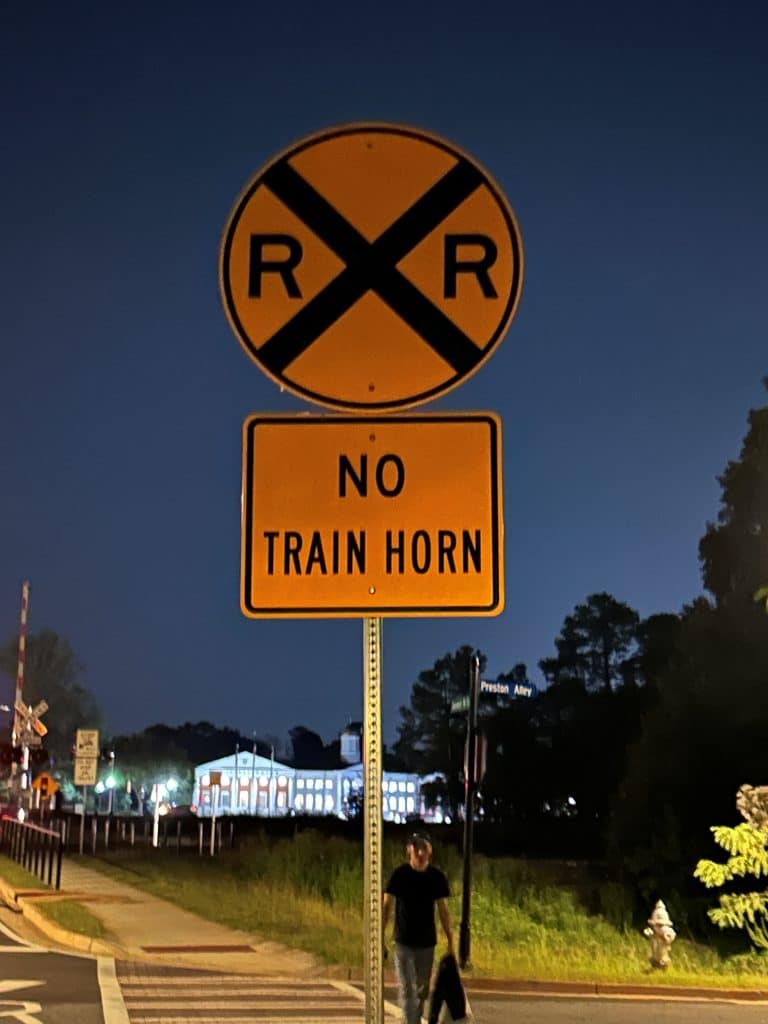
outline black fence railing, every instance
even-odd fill
[[[65,852],[97,856],[109,852],[128,852],[131,848],[156,847],[181,853],[191,852],[208,856],[234,846],[236,841],[234,822],[227,819],[203,820],[192,814],[159,816],[156,829],[152,815],[113,815],[88,813],[84,815],[65,810],[39,820],[61,835]]]
[[[49,885],[60,888],[63,847],[62,837],[59,831],[20,821],[4,814],[0,819],[0,852],[14,861]]]

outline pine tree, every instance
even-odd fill
[[[699,547],[704,585],[713,595],[718,607],[739,607],[753,601],[756,594],[765,587],[765,576],[768,563],[768,405],[749,411],[749,428],[744,440],[739,458],[728,463],[724,472],[718,479],[722,487],[721,507],[716,524],[710,523]],[[768,390],[768,376],[762,381]]]

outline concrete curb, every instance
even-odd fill
[[[22,913],[22,908],[19,904],[16,897],[16,891],[6,883],[4,879],[0,875],[0,898],[13,912]]]
[[[0,899],[14,912],[21,914],[42,933],[60,944],[83,952],[123,959],[130,958],[129,952],[116,944],[72,932],[53,921],[40,911],[29,898],[19,894],[18,890],[11,886],[0,876]],[[55,891],[51,890],[51,895],[55,895]]]
[[[50,919],[25,897],[18,897],[17,902],[24,917],[40,931],[55,941],[65,946],[96,955],[104,955],[119,959],[131,959],[128,951],[117,945],[102,939],[93,938],[69,931]]]

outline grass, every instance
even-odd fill
[[[649,970],[648,943],[641,933],[644,921],[632,921],[630,902],[620,887],[603,883],[590,894],[604,905],[602,914],[586,910],[583,887],[558,884],[528,861],[475,859],[471,925],[472,976],[716,987],[768,988],[768,958],[746,947],[739,955],[724,955],[714,947],[679,938],[672,948],[672,966],[664,972]],[[167,851],[133,851],[85,863],[175,903],[203,917],[311,952],[326,961],[361,967],[364,957],[362,852],[358,843],[305,831],[288,840],[254,839],[245,849],[226,851],[216,858],[189,858]],[[448,875],[455,896],[449,901],[457,938],[460,914],[461,862],[456,851],[445,849],[440,865]],[[383,877],[402,859],[402,848],[385,846]]]
[[[101,921],[89,910],[81,904],[68,900],[55,900],[36,903],[37,909],[49,919],[64,929],[92,938],[104,938],[105,930]]]
[[[0,875],[13,889],[46,889],[48,886],[8,857],[0,854]]]
[[[85,907],[75,901],[46,899],[36,902],[35,906],[40,913],[63,928],[91,938],[102,938],[105,931],[101,921]],[[45,883],[7,857],[0,855],[0,877],[14,890],[53,890]]]

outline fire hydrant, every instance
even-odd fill
[[[664,902],[659,900],[656,904],[643,932],[644,936],[650,939],[651,945],[651,953],[649,960],[652,967],[657,968],[667,968],[671,962],[669,952],[671,946],[676,937],[676,933]]]

